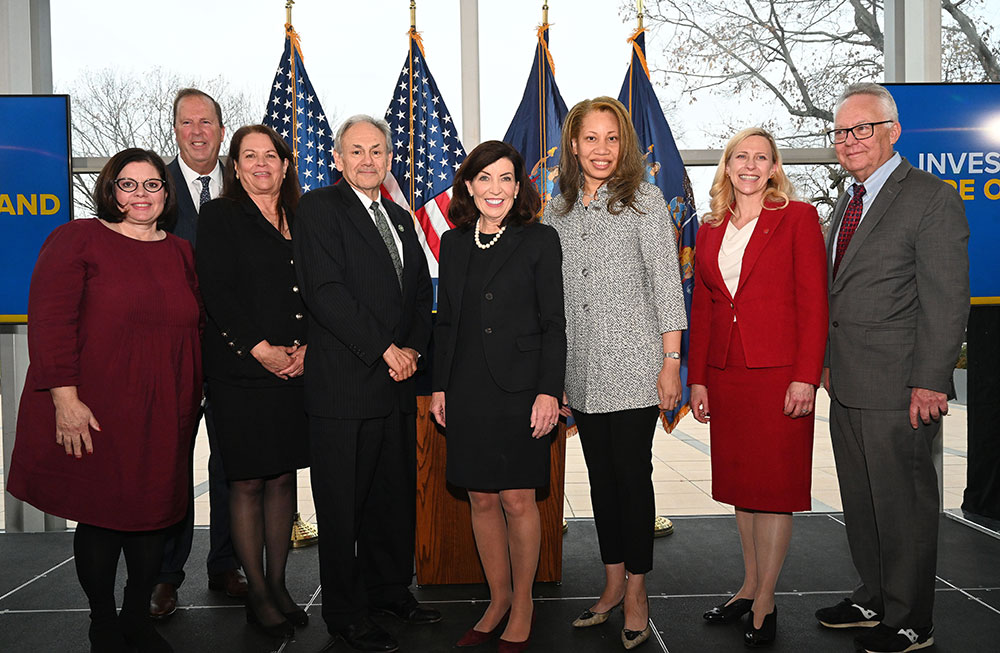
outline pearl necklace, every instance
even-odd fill
[[[474,240],[476,246],[482,250],[486,250],[495,245],[503,234],[507,226],[502,226],[499,230],[489,242],[485,244],[480,242],[480,220],[477,218],[475,227]]]

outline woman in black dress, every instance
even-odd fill
[[[447,399],[447,478],[450,483],[468,489],[475,537],[492,598],[483,618],[458,642],[459,647],[480,644],[502,632],[499,651],[521,651],[527,646],[533,619],[531,592],[539,557],[540,523],[534,488],[548,486],[550,432],[556,424],[565,371],[566,345],[560,246],[556,231],[536,220],[541,198],[526,174],[522,157],[508,144],[490,140],[473,149],[457,173],[448,219],[457,227],[445,233],[441,241],[438,310],[435,332],[434,391],[430,410],[439,424],[445,427]]]
[[[303,389],[306,326],[305,311],[294,271],[290,231],[299,195],[298,180],[290,149],[271,128],[252,124],[236,131],[231,143],[221,198],[205,204],[200,211],[196,259],[200,286],[209,319],[204,342],[204,366],[230,492],[232,540],[248,580],[246,619],[271,636],[291,637],[295,626],[305,626],[309,618],[290,596],[285,586],[285,569],[296,502],[296,470],[308,466],[308,444]]]

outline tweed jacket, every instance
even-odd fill
[[[559,195],[546,204],[545,222],[557,230],[562,244],[565,309],[567,325],[567,366],[565,389],[570,406],[585,413],[601,413],[652,406],[660,403],[655,383],[663,362],[662,333],[688,328],[678,263],[675,228],[660,189],[644,181],[635,195],[635,209],[626,208],[616,215],[607,210],[608,192],[603,185],[587,208],[580,199],[564,214],[565,200]]]

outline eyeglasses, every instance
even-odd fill
[[[831,144],[841,144],[846,142],[848,134],[852,134],[856,140],[864,140],[872,137],[874,133],[874,127],[878,125],[896,122],[893,120],[885,120],[877,122],[871,122],[858,124],[851,128],[836,129],[828,130],[827,135]]]
[[[120,191],[127,193],[132,193],[136,191],[140,184],[137,180],[130,178],[119,178],[112,181]],[[160,191],[165,185],[165,180],[156,178],[151,178],[142,182],[142,186],[148,193],[155,193]]]

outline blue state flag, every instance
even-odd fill
[[[631,61],[618,99],[628,110],[646,159],[647,179],[662,191],[674,223],[678,246],[678,254],[686,312],[690,323],[691,303],[694,283],[695,241],[699,223],[696,213],[690,181],[668,124],[650,81],[645,57],[644,30],[639,27],[629,39],[632,49]],[[681,357],[681,381],[683,393],[680,405],[676,410],[663,412],[662,419],[665,428],[669,433],[689,410],[690,391],[687,385],[689,336],[687,330],[682,334]]]
[[[332,184],[341,178],[334,164],[334,128],[330,125],[305,70],[298,34],[290,24],[285,24],[286,34],[283,54],[277,69],[262,124],[273,128],[289,145],[292,150],[302,192]]]
[[[503,140],[515,148],[523,157],[531,179],[535,184],[542,198],[542,211],[549,199],[558,192],[557,180],[560,155],[559,149],[562,125],[568,111],[555,81],[553,60],[548,47],[548,23],[538,27],[538,43],[532,67],[521,102]]]

